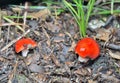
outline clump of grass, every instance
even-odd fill
[[[97,10],[97,14],[96,12],[92,12],[91,16],[92,15],[97,15],[95,14],[100,15],[111,15],[109,14],[114,15],[118,15],[120,12],[120,8],[119,7],[116,9],[114,9],[114,4],[116,4],[120,3],[120,1],[118,0],[108,0],[110,1],[106,1],[105,3],[100,4],[97,6],[93,8],[93,10]],[[110,5],[110,8],[109,9],[105,9],[104,6],[106,5]]]
[[[82,38],[85,37],[86,37],[86,31],[88,24],[89,19],[94,6],[95,0],[89,0],[88,4],[87,5],[86,12],[83,7],[84,5],[83,4],[83,0],[73,0],[73,2],[75,5],[74,7],[72,3],[71,5],[71,3],[66,1],[67,0],[63,0],[63,2],[65,5],[67,7],[74,17],[78,25],[79,29],[80,35]]]

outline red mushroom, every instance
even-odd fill
[[[37,46],[37,43],[33,40],[30,38],[23,38],[19,40],[15,43],[15,49],[16,53],[22,52],[22,56],[25,57],[26,57],[28,52],[30,51],[27,51],[31,48],[33,48]]]
[[[82,62],[87,62],[89,59],[94,60],[95,59],[99,56],[100,50],[98,43],[93,39],[88,37],[86,38],[82,38],[84,39],[79,40],[75,48],[75,53],[79,55],[79,61]]]

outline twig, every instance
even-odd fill
[[[12,83],[12,80],[16,72],[18,64],[18,60],[17,60],[15,65],[14,66],[13,70],[10,76],[9,77],[8,83]]]
[[[3,19],[11,23],[16,23],[14,22],[8,18],[4,16],[3,15]],[[23,28],[18,25],[15,27],[19,28],[22,32],[25,32]]]
[[[10,26],[14,25],[17,26],[22,25],[23,26],[25,24],[17,23],[0,23],[0,27],[3,26]],[[24,26],[29,27],[27,25]]]
[[[45,29],[42,27],[43,31],[45,34],[47,38],[47,43],[49,47],[51,42],[50,37]]]
[[[114,23],[112,22],[117,18],[113,15],[109,17],[106,22],[104,26],[101,27],[106,28],[107,28]]]
[[[60,67],[61,65],[57,58],[55,58],[57,57],[53,55],[55,54],[51,54],[50,56],[52,60],[55,64],[56,66]]]
[[[23,37],[30,32],[30,29],[28,30],[19,37],[16,39],[15,39],[8,44],[0,50],[0,52],[4,51],[5,50],[12,45],[17,41]]]
[[[23,29],[25,29],[26,22],[27,12],[28,6],[28,2],[25,3],[25,7],[24,18],[24,24]]]
[[[120,60],[120,55],[117,53],[113,53],[112,51],[108,50],[109,55],[113,58],[118,59]]]
[[[106,43],[106,44],[103,42],[99,43],[103,46],[104,46],[111,49],[120,51],[120,45],[118,45],[111,43]]]

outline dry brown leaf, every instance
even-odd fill
[[[30,65],[32,63],[33,57],[34,56],[31,56],[27,57],[25,61],[26,65]]]
[[[90,74],[89,70],[84,68],[79,68],[81,69],[77,69],[77,70],[73,72],[76,74],[83,75],[81,76],[89,75],[90,75]]]
[[[120,53],[118,52],[113,53],[112,51],[108,50],[109,53],[111,57],[116,59],[120,59]]]
[[[49,47],[51,44],[51,42],[49,38],[46,42]]]
[[[18,7],[12,7],[12,11],[17,13],[21,13],[22,11],[22,9]]]
[[[112,32],[111,30],[113,30],[111,28],[109,29],[100,28],[97,32],[96,38],[104,41],[108,41],[109,39],[109,37]]]
[[[11,25],[15,26],[22,25],[23,26],[24,25],[26,27],[30,27],[27,25],[25,25],[21,23],[17,23],[13,22],[15,23],[11,22],[13,23],[0,23],[0,26],[13,26]]]
[[[44,55],[43,58],[44,60],[49,61],[51,59],[50,56],[46,55]]]
[[[40,35],[39,31],[34,31],[36,30],[32,31],[38,36],[40,36]]]
[[[42,74],[38,74],[34,77],[37,79],[42,81],[46,81],[47,79],[46,75]]]
[[[71,52],[69,51],[74,51],[74,49],[76,45],[77,44],[73,41],[71,46],[68,51]]]
[[[6,60],[6,59],[0,56],[0,61],[3,62]]]
[[[8,15],[7,11],[1,10],[0,11],[0,15],[1,13],[0,17],[2,15],[7,16]],[[1,19],[0,21],[2,21]]]
[[[98,82],[91,79],[87,81],[89,82],[87,83],[98,83]]]
[[[44,34],[45,34],[47,38],[47,42],[46,42],[49,47],[51,43],[50,37],[46,30],[43,28],[42,27]]]
[[[51,58],[55,64],[55,65],[59,67],[60,66],[61,66],[60,62],[58,60],[53,54],[51,54]]]
[[[70,67],[70,66],[74,66],[74,62],[68,61],[66,61],[65,64]]]
[[[35,55],[28,56],[25,60],[26,65],[31,65],[29,64],[34,63],[38,61],[40,56],[39,54],[33,54]]]
[[[42,10],[41,10],[37,12],[32,13],[28,13],[28,16],[30,16],[37,19],[38,18],[40,18],[45,19],[46,17],[47,16],[51,14],[52,13],[48,10],[50,9],[44,9]]]
[[[46,22],[45,25],[47,28],[49,30],[53,32],[59,32],[62,26],[61,24],[55,24],[52,22]]]
[[[47,76],[44,74],[32,73],[30,76],[30,78],[34,79],[36,82],[37,83],[45,83],[46,79],[47,81]]]
[[[66,35],[62,33],[59,33],[58,36],[60,37],[64,37]]]

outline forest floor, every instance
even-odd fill
[[[78,55],[74,53],[74,48],[78,40],[80,40],[79,29],[73,16],[68,12],[63,12],[58,15],[55,14],[55,12],[51,12],[49,9],[35,10],[29,10],[27,11],[27,15],[31,15],[32,17],[24,19],[22,18],[8,18],[11,16],[24,16],[24,12],[23,11],[19,13],[18,14],[18,10],[14,10],[14,11],[10,9],[5,8],[7,9],[1,9],[0,32],[0,83],[120,83],[120,51],[119,53],[120,47],[120,38],[119,19],[120,19],[119,15],[115,16],[109,15],[100,16],[102,15],[97,15],[91,18],[90,19],[87,31],[87,36],[90,37],[94,38],[98,43],[100,47],[100,56],[96,59],[95,60],[85,64],[79,62],[78,59]],[[15,50],[15,42],[20,39],[25,37],[26,38],[30,38],[36,41],[37,43],[37,47],[33,49],[30,50],[27,57],[21,57],[21,53],[16,53]],[[27,26],[22,26],[24,21],[26,25]],[[117,23],[118,24],[118,28],[116,28]],[[91,28],[93,27],[97,27],[95,29]],[[104,19],[104,21],[102,20],[100,19]],[[56,7],[58,6],[53,6]]]

